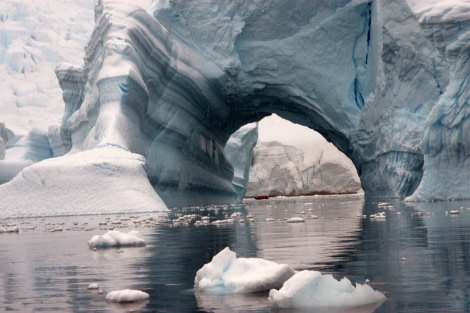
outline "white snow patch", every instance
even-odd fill
[[[107,232],[105,235],[95,235],[88,241],[89,249],[98,248],[121,247],[141,247],[146,245],[146,242],[142,235],[137,231],[130,231],[128,234],[115,230]]]
[[[215,294],[244,293],[257,292],[281,287],[285,280],[292,276],[295,272],[291,267],[285,264],[280,264],[259,258],[237,258],[236,253],[231,251],[229,247],[226,248],[213,257],[212,261],[206,264],[197,272],[194,285],[196,290]]]

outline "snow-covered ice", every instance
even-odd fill
[[[24,169],[12,181],[0,186],[0,196],[2,200],[0,204],[0,218],[28,217],[89,214],[147,212],[167,210],[166,206],[154,191],[145,174],[145,161],[141,155],[131,153],[120,148],[111,146],[108,146],[46,160],[34,164]]]
[[[237,258],[236,254],[227,247],[215,255],[210,263],[205,264],[202,268],[198,270],[195,277],[194,286],[197,292],[204,292],[214,294],[245,293],[264,291],[274,288],[278,288],[289,278],[294,274],[294,270],[289,266],[284,264],[280,264],[259,258]]]
[[[106,301],[113,302],[123,303],[134,302],[145,301],[149,299],[149,294],[145,292],[138,290],[125,289],[123,290],[117,290],[107,293],[106,297]]]
[[[101,249],[113,247],[142,247],[146,245],[146,241],[140,233],[140,232],[135,230],[128,233],[124,233],[116,230],[112,230],[103,235],[95,235],[88,241],[88,245],[90,249]]]
[[[321,312],[336,311],[352,311],[371,312],[386,300],[384,294],[371,288],[369,285],[357,283],[355,288],[347,278],[343,278],[338,281],[331,275],[323,275],[317,271],[312,271],[304,270],[297,273],[284,283],[284,285],[278,290],[274,289],[270,290],[268,299],[270,306],[276,308],[309,310]]]

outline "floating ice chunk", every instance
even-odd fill
[[[144,301],[149,299],[149,294],[139,290],[134,290],[127,289],[123,290],[118,290],[109,292],[106,296],[106,301],[123,303],[132,302]]]
[[[194,285],[197,291],[202,291],[214,294],[241,293],[257,292],[262,291],[269,290],[273,288],[280,288],[284,282],[292,276],[295,272],[289,265],[281,264],[259,258],[237,258],[236,253],[231,251],[227,246],[226,248],[213,257],[212,261],[204,265],[196,274]]]
[[[305,222],[305,219],[301,217],[291,217],[293,218],[289,218],[287,221],[287,223],[298,223]]]
[[[105,235],[94,235],[88,242],[89,248],[92,249],[96,248],[123,247],[141,247],[146,245],[146,242],[142,235],[137,231],[130,231],[128,234],[115,230],[107,232]]]
[[[8,226],[5,228],[0,227],[0,233],[18,233],[19,231],[18,227],[16,226]]]
[[[385,212],[378,212],[380,213],[372,214],[370,216],[371,219],[382,220],[386,219],[386,217]]]
[[[366,284],[362,285],[357,283],[355,288],[348,279],[344,278],[339,281],[334,279],[332,275],[322,275],[320,272],[303,270],[297,273],[284,283],[283,287],[279,290],[274,289],[270,290],[268,302],[273,308],[282,308],[326,311],[335,310],[348,310],[356,308],[371,312],[386,300],[386,297],[380,292],[373,289]]]

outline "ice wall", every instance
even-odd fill
[[[449,65],[450,74],[448,85],[426,119],[424,136],[420,146],[424,156],[424,172],[422,181],[417,190],[407,199],[412,200],[447,199],[469,198],[470,158],[469,150],[470,138],[470,113],[469,109],[470,91],[469,79],[470,69],[469,59],[470,55],[470,2],[451,2],[449,3],[440,3],[433,6],[429,5],[416,8],[420,25],[429,39],[445,57]]]

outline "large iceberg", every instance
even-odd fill
[[[468,2],[440,1],[422,3],[409,0],[391,1],[349,0],[327,1],[224,1],[210,0],[202,2],[176,0],[147,2],[145,8],[115,1],[97,2],[95,9],[95,27],[86,47],[83,66],[60,64],[56,70],[65,103],[65,111],[60,125],[51,126],[48,131],[49,155],[41,154],[49,168],[63,163],[64,158],[111,146],[127,155],[138,155],[144,166],[135,171],[154,188],[149,198],[161,198],[167,206],[238,201],[244,192],[243,179],[232,185],[234,167],[227,158],[224,149],[231,135],[242,126],[274,113],[284,118],[317,131],[349,157],[356,168],[366,195],[407,197],[411,200],[469,198],[470,164],[467,152],[468,56],[470,20]],[[24,191],[10,187],[13,181],[0,187],[0,199],[8,194],[18,210],[28,210],[23,203]],[[10,53],[12,70],[27,72],[33,61],[20,59],[12,46]],[[27,175],[19,173],[14,184],[29,184],[29,190],[45,190],[40,180],[26,182]],[[34,172],[39,161],[23,171]]]

